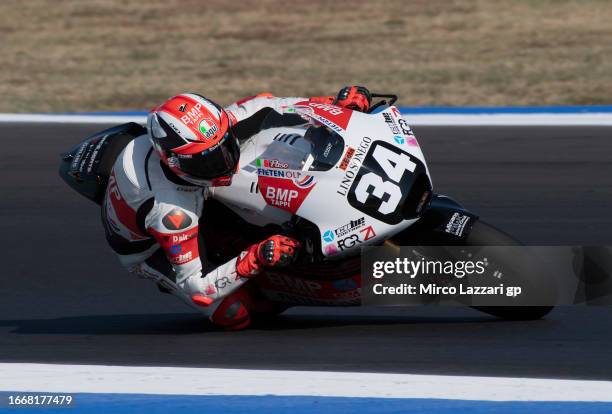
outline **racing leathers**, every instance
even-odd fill
[[[204,244],[201,235],[200,220],[206,212],[204,200],[210,195],[208,188],[194,185],[178,177],[162,162],[152,146],[149,136],[145,134],[133,140],[119,155],[112,169],[102,207],[102,216],[108,242],[119,257],[120,262],[133,274],[154,280],[163,291],[170,292],[209,317],[216,324],[227,327],[241,327],[248,323],[248,310],[244,306],[248,299],[240,288],[249,278],[258,273],[259,267],[252,253],[247,250],[235,258],[214,268],[207,263]],[[257,133],[264,118],[271,110],[281,112],[282,108],[306,99],[303,98],[275,98],[267,93],[241,100],[225,108],[232,122],[234,132],[239,139],[247,138]]]

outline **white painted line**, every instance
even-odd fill
[[[404,114],[403,116],[411,126],[612,126],[612,113],[543,114],[536,114],[413,114]]]
[[[16,114],[0,113],[0,123],[7,123],[11,122],[20,123],[72,123],[95,124],[117,124],[129,122],[135,122],[143,124],[146,122],[146,116],[132,115],[81,115],[41,114]]]
[[[406,398],[424,398],[497,401],[593,401],[612,402],[612,381],[602,381],[454,376],[368,373],[227,369],[163,367],[144,367],[10,363],[0,363],[0,390],[24,392],[93,393],[133,393],[175,395],[253,395]]]
[[[404,118],[413,126],[612,126],[612,113],[535,113],[531,114],[404,114]],[[12,122],[21,123],[73,123],[96,124],[116,124],[128,122],[135,122],[143,124],[147,121],[144,115],[103,115],[17,114],[0,113],[0,123]]]

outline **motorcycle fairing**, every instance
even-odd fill
[[[304,115],[316,120],[334,131],[339,133],[345,131],[354,112],[353,110],[329,104],[311,102],[309,101],[303,101],[295,104],[293,109]]]
[[[372,209],[377,210],[389,195],[382,192],[374,193],[376,186],[363,187],[368,194],[350,203],[349,194],[356,189],[358,179],[371,172],[370,178],[377,173],[363,163],[371,148],[385,147],[390,157],[398,157],[403,164],[407,158],[418,167],[412,172],[406,170],[402,174],[423,176],[430,183],[429,174],[422,150],[403,133],[398,121],[396,108],[392,107],[375,114],[367,114],[329,105],[313,105],[304,102],[285,109],[286,115],[274,114],[274,122],[268,123],[264,129],[241,145],[241,167],[231,186],[215,188],[213,195],[250,223],[263,226],[272,223],[280,225],[290,220],[293,214],[314,224],[318,230],[316,246],[324,257],[338,257],[357,254],[360,246],[382,242],[415,223],[419,217],[412,216],[405,218],[399,216],[399,204],[393,220],[372,213]],[[330,128],[333,143],[332,148],[316,149],[308,139],[307,132],[309,128]],[[408,196],[410,183],[401,179],[386,186],[400,186],[400,205]],[[332,161],[319,164],[314,159],[327,152],[335,154]],[[312,180],[307,192],[298,189],[300,179]],[[343,229],[352,222],[361,223],[347,233]],[[352,154],[341,167],[345,155],[350,148]],[[266,160],[268,166],[288,168],[264,168]],[[381,177],[378,181],[386,181],[389,177]]]
[[[412,226],[408,231],[403,234],[402,244],[407,245],[452,245],[464,241],[469,235],[474,225],[479,218],[477,215],[469,211],[452,198],[443,195],[435,194],[432,198],[430,204],[419,221]]]
[[[361,276],[357,274],[347,276],[334,280],[304,278],[282,272],[277,272],[273,270],[269,270],[257,278],[257,284],[262,293],[270,300],[283,303],[317,306],[352,306],[359,305],[361,301]]]

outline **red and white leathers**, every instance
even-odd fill
[[[156,281],[162,290],[171,292],[187,303],[210,317],[214,323],[228,327],[240,327],[248,323],[248,314],[246,292],[238,289],[258,270],[256,265],[247,260],[247,252],[211,270],[207,266],[202,238],[198,236],[200,219],[205,212],[204,200],[209,196],[208,188],[194,185],[179,178],[162,162],[153,148],[148,135],[143,135],[132,141],[119,155],[112,170],[102,209],[102,213],[107,239],[123,265],[132,273]],[[242,139],[258,132],[264,117],[272,110],[280,112],[282,108],[305,99],[301,98],[275,98],[268,94],[262,94],[239,101],[225,108],[231,120],[235,132]]]

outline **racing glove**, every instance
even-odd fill
[[[237,260],[236,269],[237,274],[242,277],[251,277],[257,275],[260,271],[262,266],[267,267],[277,267],[286,266],[292,263],[296,256],[297,252],[301,245],[299,241],[282,235],[275,235],[259,243],[253,245],[246,250]]]
[[[346,86],[340,90],[340,92],[336,95],[313,97],[308,100],[312,102],[337,105],[346,108],[363,112],[367,112],[371,104],[372,99],[371,94],[367,88],[360,86]]]
[[[362,86],[346,86],[340,90],[333,103],[333,104],[350,109],[362,112],[366,112],[369,110],[372,100],[371,94],[369,90]]]

